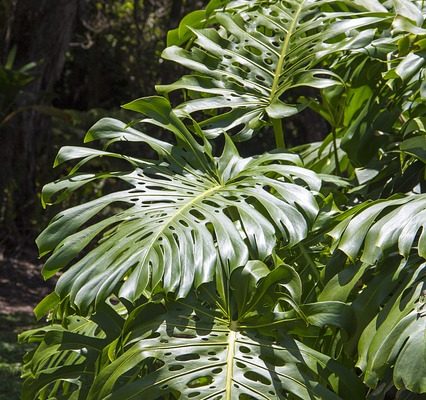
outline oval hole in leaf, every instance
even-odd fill
[[[176,361],[187,361],[200,359],[200,355],[195,353],[189,353],[191,354],[180,355],[176,357],[175,358]]]
[[[187,383],[187,386],[191,388],[196,388],[209,385],[213,382],[213,378],[210,376],[203,376],[205,377],[201,377],[194,379]]]
[[[172,365],[169,367],[169,371],[176,371],[180,370],[184,368],[184,366],[180,365]]]
[[[218,374],[222,373],[223,369],[221,368],[216,368],[212,370],[212,373],[217,374]]]
[[[261,382],[262,384],[269,385],[272,383],[269,379],[253,371],[249,371],[245,373],[244,372],[244,377],[245,377],[250,380],[256,382]]]
[[[247,353],[246,354],[251,352],[250,348],[249,348],[245,346],[240,346],[239,350],[243,353]]]
[[[159,332],[155,332],[151,334],[151,335],[146,338],[148,339],[154,339],[160,337],[160,333]]]

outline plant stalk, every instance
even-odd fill
[[[339,160],[338,155],[337,143],[336,138],[336,133],[335,129],[332,130],[333,144],[333,148],[334,156],[336,167],[336,174],[339,176],[341,176],[341,172]]]
[[[284,131],[281,119],[271,119],[273,127],[274,133],[275,138],[276,148],[286,148],[285,141]]]

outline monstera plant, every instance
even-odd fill
[[[46,326],[21,334],[21,340],[37,344],[25,358],[23,399],[121,400],[138,399],[248,400],[253,399],[421,399],[426,392],[425,287],[426,267],[425,120],[426,7],[423,1],[335,0],[212,0],[205,9],[186,16],[177,28],[169,33],[164,59],[180,63],[189,72],[174,83],[158,86],[156,96],[136,100],[123,107],[136,113],[132,122],[103,118],[88,131],[85,142],[98,141],[100,147],[63,147],[54,165],[75,163],[66,176],[45,186],[42,196],[44,206],[72,200],[76,205],[59,213],[36,240],[42,256],[46,256],[43,277],[59,276],[55,290],[34,309],[38,318],[45,318]],[[309,107],[328,122],[330,133],[323,141],[286,149],[286,120]],[[276,149],[243,158],[238,151],[259,134],[275,136]],[[78,188],[103,182],[104,195],[84,204],[78,204]],[[145,158],[122,154],[124,147],[142,149]],[[92,164],[98,158],[109,159],[110,163]],[[106,171],[98,165],[115,166]]]

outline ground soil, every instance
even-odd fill
[[[42,298],[52,291],[54,282],[45,282],[41,276],[41,263],[37,256],[36,250],[6,252],[0,245],[0,400],[20,400],[22,383],[20,377],[23,357],[26,352],[32,350],[34,344],[18,343],[18,335],[22,332],[34,328],[39,325],[33,313],[33,309]]]
[[[28,313],[31,314],[33,309],[41,299],[47,295],[53,289],[53,282],[45,282],[41,276],[41,263],[37,258],[35,251],[5,257],[0,250],[0,314]]]

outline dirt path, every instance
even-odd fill
[[[41,276],[41,263],[39,263],[36,256],[32,254],[28,254],[17,257],[4,258],[0,252],[0,314],[31,313],[36,304],[53,289],[53,282],[45,282]]]

